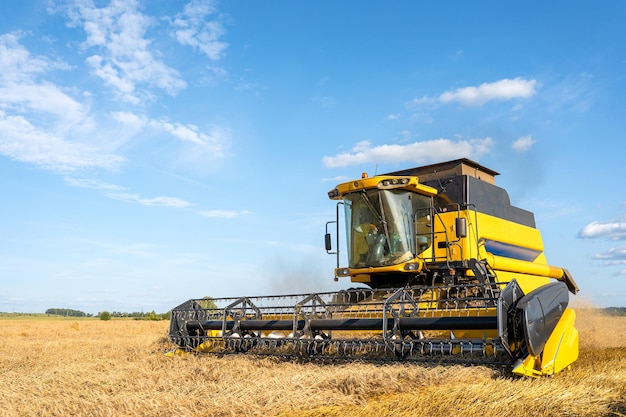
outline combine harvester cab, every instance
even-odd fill
[[[547,264],[540,232],[535,228],[534,214],[511,205],[506,191],[495,185],[496,172],[467,159],[451,161],[372,177],[363,174],[362,178],[341,184],[329,192],[329,198],[337,201],[337,219],[327,223],[326,251],[337,256],[336,280],[347,278],[363,287],[336,292],[290,295],[189,300],[172,310],[169,338],[183,350],[219,353],[249,352],[258,354],[345,359],[397,360],[499,365],[509,367],[514,374],[533,377],[554,374],[570,366],[578,357],[578,333],[574,326],[575,312],[568,306],[569,294],[579,291],[568,270]],[[340,267],[339,220],[342,207],[344,212],[348,267]],[[333,223],[336,228],[335,251],[329,229]]]

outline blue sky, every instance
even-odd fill
[[[323,250],[324,223],[334,218],[335,204],[326,197],[335,184],[366,172],[373,174],[466,157],[501,173],[496,182],[509,191],[513,204],[534,212],[552,265],[567,267],[581,286],[580,300],[599,306],[626,306],[626,188],[623,184],[626,149],[626,3],[564,1],[512,4],[499,2],[249,1],[64,1],[28,0],[0,4],[0,277],[0,311],[41,312],[54,307],[87,311],[166,311],[191,297],[245,295],[343,289],[350,283],[332,281],[333,258]]]

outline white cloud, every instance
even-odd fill
[[[223,218],[230,219],[237,218],[243,215],[249,215],[253,212],[245,210],[241,211],[221,210],[205,210],[203,211],[199,211],[199,214],[205,217]]]
[[[134,203],[136,203],[147,206],[162,206],[178,208],[185,208],[193,205],[194,204],[180,198],[160,196],[153,198],[144,198],[137,194],[127,193],[108,193],[107,197],[117,200]]]
[[[626,240],[626,216],[614,220],[606,222],[593,221],[584,227],[579,233],[579,237],[591,239],[603,238],[615,241]],[[606,266],[617,266],[626,264],[626,246],[614,247],[609,249],[604,252],[595,254],[592,259],[604,261],[603,264]],[[626,270],[615,272],[614,276],[626,275]]]
[[[204,162],[211,160],[225,158],[230,141],[230,129],[214,126],[212,127],[209,133],[201,132],[197,126],[190,124],[173,123],[162,120],[152,120],[148,123],[153,127],[160,129],[167,132],[184,143],[191,145],[181,153],[181,158],[188,162],[195,160],[198,162]]]
[[[9,33],[0,36],[0,108],[8,112],[15,111],[25,115],[32,113],[50,115],[59,127],[66,128],[86,120],[86,112],[83,105],[66,93],[58,86],[46,81],[38,80],[41,76],[55,70],[69,70],[69,66],[63,62],[53,61],[45,57],[31,55],[27,49],[19,43],[22,33]]]
[[[326,167],[335,168],[368,163],[391,163],[404,162],[423,163],[465,157],[477,159],[484,154],[489,152],[493,145],[493,140],[489,138],[455,141],[441,138],[432,140],[416,142],[403,145],[383,145],[372,147],[370,142],[364,141],[357,143],[351,152],[342,153],[335,156],[325,156],[322,161]]]
[[[52,133],[44,131],[33,125],[22,116],[9,116],[0,111],[0,153],[18,161],[32,163],[42,168],[57,171],[73,171],[84,168],[102,168],[115,171],[125,159],[120,156],[104,152],[86,144],[68,141]]]
[[[605,222],[594,221],[584,227],[579,233],[579,237],[592,239],[599,238],[605,238],[613,240],[621,240],[626,239],[626,216],[613,221]]]
[[[105,183],[98,180],[83,178],[66,177],[65,180],[67,184],[74,187],[104,190],[115,191],[123,191],[128,188],[118,185]]]
[[[111,114],[114,119],[123,124],[135,127],[136,128],[141,128],[147,124],[147,119],[143,116],[139,115],[129,112],[123,112],[112,112]]]
[[[94,179],[82,178],[66,177],[65,180],[68,185],[75,187],[101,190],[107,192],[106,197],[116,200],[130,203],[134,203],[146,206],[159,206],[175,208],[186,208],[194,205],[193,203],[176,197],[159,196],[154,198],[145,198],[138,194],[127,192],[128,188],[121,186],[107,183]]]
[[[20,39],[25,36],[24,33],[18,31],[0,35],[0,68],[2,68],[0,75],[3,82],[18,82],[26,80],[31,80],[35,75],[48,72],[55,69],[64,70],[70,69],[69,65],[60,61],[53,61],[46,57],[35,57],[31,56],[29,51],[19,43]]]
[[[527,151],[531,149],[532,147],[536,142],[530,135],[528,135],[519,138],[513,142],[511,147],[515,151],[519,153],[522,153]]]
[[[119,1],[111,1],[107,7],[98,8],[90,1],[85,0],[76,2],[68,11],[71,26],[82,26],[87,36],[82,45],[86,50],[95,49],[95,53],[86,59],[87,64],[92,68],[92,72],[115,90],[120,98],[134,104],[140,104],[142,100],[151,98],[151,93],[144,87],[156,87],[173,96],[187,87],[186,83],[177,72],[155,57],[150,48],[150,40],[145,38],[145,32],[152,23],[151,19],[140,13],[137,0]]]
[[[30,82],[22,83],[3,83],[0,87],[0,100],[4,107],[20,108],[29,112],[47,113],[53,115],[61,124],[72,124],[83,121],[85,117],[82,105],[78,102],[63,92],[58,86],[45,82],[38,83]]]
[[[438,101],[435,98],[427,96],[424,96],[420,98],[414,98],[407,106],[411,104],[415,105],[430,104],[434,104]]]
[[[209,137],[206,134],[199,132],[197,126],[193,125],[185,125],[178,123],[171,123],[164,121],[155,121],[150,122],[155,126],[168,132],[177,138],[183,141],[187,141],[199,145],[207,145],[210,141]]]
[[[177,122],[171,122],[164,120],[150,119],[144,116],[129,112],[112,112],[111,116],[120,123],[136,130],[146,127],[159,130],[169,134],[178,140],[187,147],[182,150],[179,157],[187,162],[195,160],[201,163],[211,160],[226,158],[230,143],[230,129],[213,125],[208,133],[200,130],[198,126],[191,124],[184,124]]]
[[[593,258],[598,259],[609,261],[609,264],[614,265],[626,264],[626,247],[622,247],[618,248],[612,248],[603,253],[596,254]]]
[[[67,93],[64,89],[50,82],[39,80],[53,71],[71,69],[67,64],[39,56],[32,56],[26,48],[19,43],[21,33],[0,34],[0,133],[0,153],[15,160],[33,164],[41,168],[61,172],[68,172],[88,168],[99,168],[115,170],[124,162],[124,158],[104,150],[95,143],[87,143],[83,137],[93,140],[92,136],[83,134],[92,126],[86,107]],[[71,140],[80,136],[80,140]]]
[[[514,79],[504,79],[491,83],[483,83],[477,87],[473,86],[460,88],[455,90],[443,92],[436,100],[442,103],[458,102],[467,106],[479,106],[491,101],[506,101],[517,98],[528,98],[536,94],[537,80],[528,80],[518,77]],[[414,101],[416,103],[428,101],[428,97]]]
[[[215,13],[214,1],[210,0],[193,0],[185,5],[182,12],[177,14],[172,24],[174,31],[174,36],[179,43],[183,45],[187,45],[197,49],[212,60],[219,60],[224,50],[228,47],[227,43],[219,39],[226,33],[221,23],[217,21],[207,21],[208,16]]]

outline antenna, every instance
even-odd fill
[[[375,168],[375,172],[374,176],[377,176],[378,164],[376,164]]]
[[[439,177],[437,170],[433,170],[433,174],[434,173],[439,184],[440,189],[444,192],[447,191],[445,184],[452,182],[452,179],[449,179],[442,183],[441,179]]]

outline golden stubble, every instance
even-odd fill
[[[359,362],[330,365],[286,362],[278,359],[233,355],[224,357],[187,355],[170,358],[163,355],[171,346],[167,340],[167,322],[83,319],[79,320],[56,319],[0,320],[0,416],[384,416],[446,416],[453,415],[476,416],[620,416],[626,414],[626,318],[607,316],[591,307],[577,310],[580,334],[581,356],[572,368],[551,378],[533,379],[516,378],[485,367],[475,366],[424,366],[412,364],[379,365]]]

